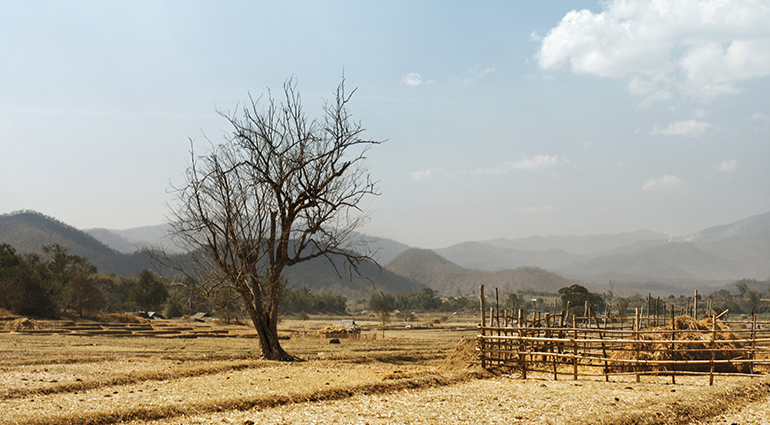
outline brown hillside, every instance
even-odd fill
[[[424,249],[409,249],[399,255],[384,267],[388,270],[431,288],[435,289],[446,295],[456,295],[458,290],[465,295],[477,291],[480,284],[493,288],[507,289],[512,291],[521,290],[531,290],[547,292],[554,292],[563,287],[572,285],[576,282],[553,273],[536,267],[521,267],[514,270],[506,270],[491,272],[465,269],[451,262],[433,251]]]

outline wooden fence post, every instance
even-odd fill
[[[481,359],[481,367],[486,370],[486,357],[484,340],[486,323],[485,310],[484,284],[480,285],[480,299],[481,321],[480,329],[481,337],[479,340],[480,355]]]
[[[674,304],[671,304],[671,353],[674,354],[674,348],[676,348],[676,344],[674,342],[676,339],[676,320],[674,320]],[[676,372],[672,370],[671,375],[671,384],[676,385]]]
[[[698,318],[698,291],[696,288],[694,291],[693,311],[693,317],[696,322]]]
[[[716,319],[715,315],[712,315],[712,327],[711,342],[710,346],[711,350],[710,357],[710,365],[709,382],[709,386],[713,386],[714,377],[713,379],[714,368],[715,352],[716,348],[715,344],[716,336]]]
[[[635,308],[635,314],[636,326],[634,334],[634,339],[636,340],[635,363],[634,367],[636,374],[636,383],[640,382],[639,365],[639,361],[641,346],[641,340],[639,335],[640,329],[640,313],[639,308]]]
[[[572,340],[573,350],[573,379],[576,380],[578,379],[578,344],[577,342],[578,338],[577,319],[573,313],[573,336]]]

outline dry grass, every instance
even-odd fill
[[[299,323],[283,323],[283,331],[294,336],[283,344],[288,351],[308,360],[300,363],[279,363],[260,360],[255,338],[164,338],[0,333],[0,424],[102,424],[120,422],[136,424],[365,423],[374,424],[397,423],[684,423],[712,418],[730,405],[746,405],[767,396],[770,381],[741,378],[718,378],[716,387],[708,387],[705,379],[681,377],[671,386],[667,378],[643,377],[643,382],[551,381],[548,375],[531,374],[527,380],[481,373],[475,362],[475,340],[460,338],[476,334],[472,331],[459,332],[448,328],[386,330],[384,340],[378,330],[378,339],[344,340],[338,346],[311,334],[328,323],[302,322],[308,336],[300,336]],[[247,327],[226,327],[234,335],[249,334]],[[184,324],[197,332],[222,327]]]

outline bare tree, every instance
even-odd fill
[[[232,124],[232,133],[205,155],[197,156],[192,149],[185,185],[176,188],[177,202],[172,208],[173,232],[192,254],[195,274],[207,288],[232,287],[242,299],[258,334],[262,356],[274,360],[294,360],[280,345],[277,332],[281,276],[286,267],[318,257],[343,257],[344,269],[337,274],[358,272],[358,264],[370,257],[367,250],[348,236],[365,221],[366,213],[358,206],[364,196],[379,194],[363,162],[368,149],[379,142],[362,138],[363,127],[352,119],[347,107],[353,93],[346,93],[343,79],[336,91],[334,102],[325,102],[323,120],[307,120],[293,77],[283,84],[283,101],[277,102],[269,92],[263,102],[252,99],[240,112],[230,113],[218,112]]]

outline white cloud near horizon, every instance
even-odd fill
[[[684,189],[685,185],[684,180],[677,176],[665,175],[659,178],[650,178],[642,186],[641,190],[647,192],[660,192],[667,193]]]
[[[471,172],[475,174],[504,174],[514,170],[519,170],[534,171],[553,166],[558,165],[560,161],[559,157],[556,155],[537,155],[533,157],[526,157],[516,162],[508,161],[505,162],[504,167],[500,168],[479,169]],[[569,162],[563,159],[562,158],[561,162]]]
[[[649,134],[654,135],[681,136],[684,137],[695,138],[702,137],[709,128],[713,127],[713,125],[704,121],[690,120],[685,120],[681,121],[678,121],[671,123],[665,128],[661,128],[657,125],[651,130]]]
[[[733,160],[726,160],[719,164],[716,164],[715,167],[718,171],[724,172],[728,172],[732,171],[736,168],[737,164],[737,160],[735,159],[731,159]]]
[[[410,73],[404,76],[402,80],[402,84],[409,86],[419,86],[426,83],[430,82],[423,79],[419,73]]]
[[[570,11],[543,39],[535,58],[542,70],[557,69],[567,64],[573,73],[628,80],[628,93],[644,98],[639,106],[645,107],[656,101],[671,99],[675,90],[687,97],[707,101],[740,91],[737,85],[742,80],[770,76],[770,5],[762,1],[680,0],[675,1],[611,0],[604,4],[601,13],[594,13],[587,9]]]
[[[428,178],[432,176],[433,171],[429,169],[427,170],[417,171],[410,173],[412,181],[413,180],[422,180],[426,178]]]
[[[525,158],[516,162],[506,162],[507,169],[539,170],[546,167],[553,166],[558,164],[558,156],[554,155],[537,155],[532,158]]]

